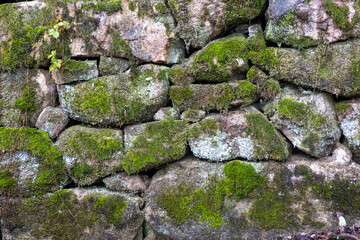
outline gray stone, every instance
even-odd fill
[[[58,136],[61,131],[65,128],[69,121],[69,119],[66,113],[62,111],[59,107],[53,108],[55,107],[47,106],[41,113],[35,125],[38,129],[44,131],[48,133],[50,138],[54,138]]]
[[[196,157],[216,161],[233,160],[231,159],[241,158],[254,161],[257,160],[271,160],[284,161],[289,157],[290,153],[289,145],[285,139],[267,119],[264,115],[254,108],[251,107],[241,111],[232,111],[225,114],[211,114],[198,123],[192,125],[189,130],[188,139],[191,150]]]
[[[106,176],[122,170],[121,163],[124,154],[123,145],[123,135],[121,130],[103,129],[91,128],[78,125],[66,129],[59,137],[56,144],[62,153],[66,164],[66,168],[71,179],[80,186],[85,186],[90,185],[99,181]]]
[[[154,116],[154,120],[157,121],[173,119],[174,120],[179,120],[179,115],[180,115],[178,111],[174,108],[168,107],[164,108],[161,108]]]
[[[142,122],[152,120],[155,113],[162,107],[166,105],[169,86],[169,81],[162,73],[164,68],[156,65],[144,65],[138,68],[136,75],[129,71],[120,75],[116,75],[106,76],[74,85],[64,85],[61,92],[59,85],[58,87],[62,108],[71,118],[79,121],[96,125],[106,126],[110,125],[115,126],[120,126],[137,122]]]
[[[50,76],[48,71],[39,69],[40,70],[30,70],[20,69],[15,72],[0,73],[0,126],[11,127],[19,127],[25,125],[34,126],[40,114],[45,107],[55,104],[56,94],[55,84],[50,81]]]
[[[186,122],[178,120],[166,120],[135,125],[126,127],[124,131],[125,149],[126,154],[123,162],[123,166],[126,172],[130,174],[146,170],[174,161],[179,160],[185,156],[187,148],[186,133],[188,126]]]
[[[130,68],[130,64],[128,60],[119,58],[114,58],[101,56],[100,58],[100,62],[99,69],[101,74],[104,75],[113,75],[122,73],[126,71]]]
[[[142,199],[137,197],[132,197],[102,188],[74,188],[72,189],[62,190],[58,193],[44,195],[38,198],[18,199],[11,199],[8,220],[8,225],[2,225],[2,236],[9,239],[79,239],[84,238],[93,240],[98,239],[118,239],[120,235],[122,239],[127,240],[142,239],[142,226],[144,218],[140,210],[142,206]],[[1,202],[3,208],[5,202]]]
[[[306,153],[316,157],[325,157],[331,154],[339,140],[341,135],[333,105],[333,100],[331,95],[324,93],[318,93],[311,91],[286,87],[276,96],[274,100],[268,103],[264,108],[265,112],[278,129],[290,140],[293,145]]]
[[[107,177],[102,180],[107,188],[113,191],[124,192],[134,195],[138,194],[142,194],[146,190],[146,186],[141,176],[137,175],[129,175],[124,172],[122,172],[115,175]]]
[[[190,109],[188,110],[183,112],[180,117],[182,121],[183,120],[192,123],[198,122],[203,119],[206,115],[206,112],[202,110],[194,109]]]
[[[96,78],[98,77],[99,73],[97,66],[97,61],[95,60],[80,61],[72,60],[68,60],[61,69],[57,69],[57,68],[52,71],[52,76],[55,81],[56,84],[68,84],[74,82],[81,81],[85,81]]]

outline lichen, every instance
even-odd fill
[[[202,134],[204,134],[212,136],[216,135],[219,130],[219,128],[218,124],[216,120],[212,118],[207,118],[198,123],[197,123],[193,125],[189,128],[188,133],[187,132],[189,138],[197,138]]]

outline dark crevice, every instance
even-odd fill
[[[188,58],[196,52],[202,49],[200,48],[195,48],[191,46],[188,47],[190,48],[186,51],[185,52],[185,58]]]
[[[0,6],[1,4],[12,3],[26,2],[33,1],[31,0],[25,0],[27,1],[23,0],[3,0],[0,2]]]
[[[141,172],[142,175],[146,175],[150,178],[148,179],[151,179],[159,169],[164,167],[164,165],[160,166],[159,166],[155,168],[154,168]]]
[[[69,59],[74,60],[80,61],[93,60],[100,61],[100,57],[72,57]]]
[[[78,187],[76,183],[71,180],[68,184],[63,187],[63,189],[70,189]]]
[[[171,8],[170,7],[168,3],[168,0],[165,0],[164,2],[166,6],[169,10],[170,13],[174,20],[175,28],[177,27],[178,23],[178,22],[173,13]]]

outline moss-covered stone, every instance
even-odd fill
[[[131,126],[125,128],[125,148],[126,154],[122,164],[126,172],[130,174],[146,170],[163,164],[181,159],[185,155],[187,146],[186,137],[187,123],[183,121],[169,120],[161,121]]]
[[[351,107],[349,103],[349,101],[342,101],[335,104],[336,113],[337,112],[338,114],[342,114],[346,113],[349,108]]]
[[[106,76],[75,85],[65,85],[62,89],[59,87],[63,110],[68,113],[70,118],[95,125],[111,125],[120,126],[131,123],[151,120],[158,109],[166,104],[169,85],[168,81],[166,77],[161,79],[157,77],[162,68],[154,65],[145,65],[140,67],[139,71],[133,75],[129,72],[119,75]]]
[[[350,23],[348,19],[350,11],[348,6],[343,6],[345,7],[340,6],[331,0],[325,0],[323,4],[326,10],[327,14],[328,14],[333,18],[335,22],[338,27],[344,30],[348,30],[355,26],[359,21],[359,13],[355,11],[355,15]]]
[[[127,240],[134,239],[141,229],[143,218],[136,199],[128,197],[119,193],[113,192],[100,188],[92,188],[84,189],[77,188],[70,190],[62,190],[53,194],[44,195],[40,197],[17,200],[10,203],[10,212],[8,220],[10,228],[6,230],[7,237],[16,238],[20,238],[26,236],[36,239],[43,239],[47,238],[56,239],[80,239],[84,238],[93,240],[101,238],[111,239],[120,236]]]
[[[66,160],[66,167],[71,178],[80,186],[86,185],[90,185],[104,177],[112,173],[114,173],[122,169],[121,162],[124,153],[123,146],[123,139],[122,132],[118,130],[106,129],[98,129],[79,126],[74,126],[67,129],[60,135],[58,140],[56,143]]]
[[[120,74],[124,72],[130,68],[130,64],[128,60],[123,59],[119,58],[115,58],[105,57],[101,56],[100,59],[99,69],[101,74],[104,75],[113,75]]]
[[[197,122],[201,120],[206,116],[206,112],[202,110],[196,109],[190,109],[188,110],[183,112],[180,117],[181,119],[186,121],[189,122],[193,122],[191,123]]]
[[[226,111],[233,106],[241,106],[243,107],[249,105],[257,100],[259,96],[259,93],[254,85],[246,80],[243,80],[234,82],[212,85],[208,84],[204,85],[199,84],[185,85],[175,85],[170,88],[170,97],[174,107],[175,107],[182,111],[189,109],[201,109],[206,111],[213,110]]]
[[[246,75],[246,79],[252,83],[257,85],[262,86],[264,82],[268,79],[267,75],[261,70],[255,66],[252,66],[249,70]]]
[[[266,100],[270,100],[274,99],[277,94],[281,91],[281,88],[279,82],[275,80],[271,79],[269,79],[262,85],[261,90],[261,97],[265,99]]]
[[[8,189],[11,188],[11,197],[17,197],[22,196],[27,197],[35,195],[39,195],[58,190],[57,188],[65,185],[68,178],[66,174],[65,165],[62,158],[62,155],[58,148],[53,146],[46,132],[40,131],[30,128],[0,128],[0,165],[2,169],[0,182],[1,186],[0,191],[1,195],[7,194]]]
[[[214,41],[209,44],[198,53],[195,57],[192,70],[194,74],[195,79],[199,81],[214,82],[223,82],[229,80],[232,75],[236,73],[245,72],[249,69],[248,62],[248,49],[246,40],[243,35],[239,34],[235,34],[230,36]]]
[[[52,71],[52,75],[54,79],[56,84],[68,84],[73,82],[91,80],[89,79],[97,78],[98,76],[97,61],[95,60],[85,61],[69,60],[63,65],[62,69],[55,69]]]

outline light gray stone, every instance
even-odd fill
[[[41,113],[35,125],[37,129],[44,131],[48,133],[50,138],[54,138],[58,136],[61,131],[65,128],[69,121],[69,119],[66,113],[62,111],[59,107],[53,108],[55,107],[47,106]]]

